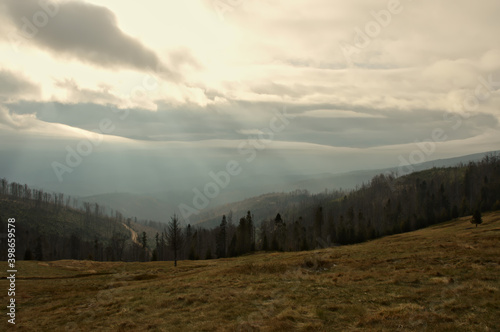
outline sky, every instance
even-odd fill
[[[235,176],[249,180],[261,176],[332,173],[397,166],[499,149],[500,145],[500,37],[500,2],[495,0],[469,1],[425,0],[421,1],[251,0],[122,1],[118,0],[72,1],[5,0],[0,3],[0,177],[79,195],[113,192],[151,192],[193,189],[211,181],[210,173],[225,172],[233,160],[241,167]]]

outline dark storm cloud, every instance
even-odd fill
[[[104,7],[76,1],[58,2],[27,0],[19,1],[7,0],[5,4],[7,15],[18,28],[20,36],[24,36],[26,41],[30,41],[40,47],[48,50],[55,54],[78,59],[102,67],[127,67],[147,71],[153,71],[173,75],[161,62],[157,54],[137,40],[123,32],[118,26],[115,14],[110,10]]]

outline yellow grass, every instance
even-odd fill
[[[296,253],[260,253],[237,258],[206,261],[180,261],[176,269],[172,262],[116,263],[82,261],[18,262],[16,330],[25,331],[310,331],[426,331],[499,331],[500,322],[500,212],[483,215],[483,224],[476,228],[469,223],[470,216],[414,232],[392,236],[362,244]],[[0,282],[2,306],[7,304],[7,283],[4,277]],[[0,331],[8,326],[4,308]]]

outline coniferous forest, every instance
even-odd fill
[[[75,199],[61,194],[49,193],[2,179],[0,189],[0,221],[5,222],[7,216],[14,216],[23,221],[16,224],[17,249],[25,260],[87,259],[102,261],[196,260],[239,256],[256,251],[300,251],[362,242],[388,235],[411,231],[451,219],[500,209],[500,159],[498,155],[489,155],[481,161],[447,168],[435,168],[398,177],[393,174],[380,174],[367,183],[352,191],[334,191],[311,195],[301,191],[291,192],[283,196],[282,203],[272,217],[257,221],[249,210],[246,215],[236,216],[230,211],[220,217],[220,226],[208,229],[195,225],[186,225],[174,214],[165,216],[166,223],[139,220],[102,207],[98,204],[80,203]],[[7,252],[2,248],[0,259],[6,259]]]

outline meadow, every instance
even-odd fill
[[[126,263],[65,260],[48,262],[17,261],[16,298],[17,310],[15,331],[213,331],[420,331],[499,331],[500,320],[500,212],[483,214],[483,224],[477,228],[469,222],[470,217],[457,219],[412,232],[390,236],[360,244],[334,247],[302,252],[260,252],[240,257],[201,261],[179,261],[176,269],[171,262]],[[2,303],[7,304],[6,267],[1,273]],[[10,330],[14,327],[7,323],[7,316],[3,314],[0,330]]]

